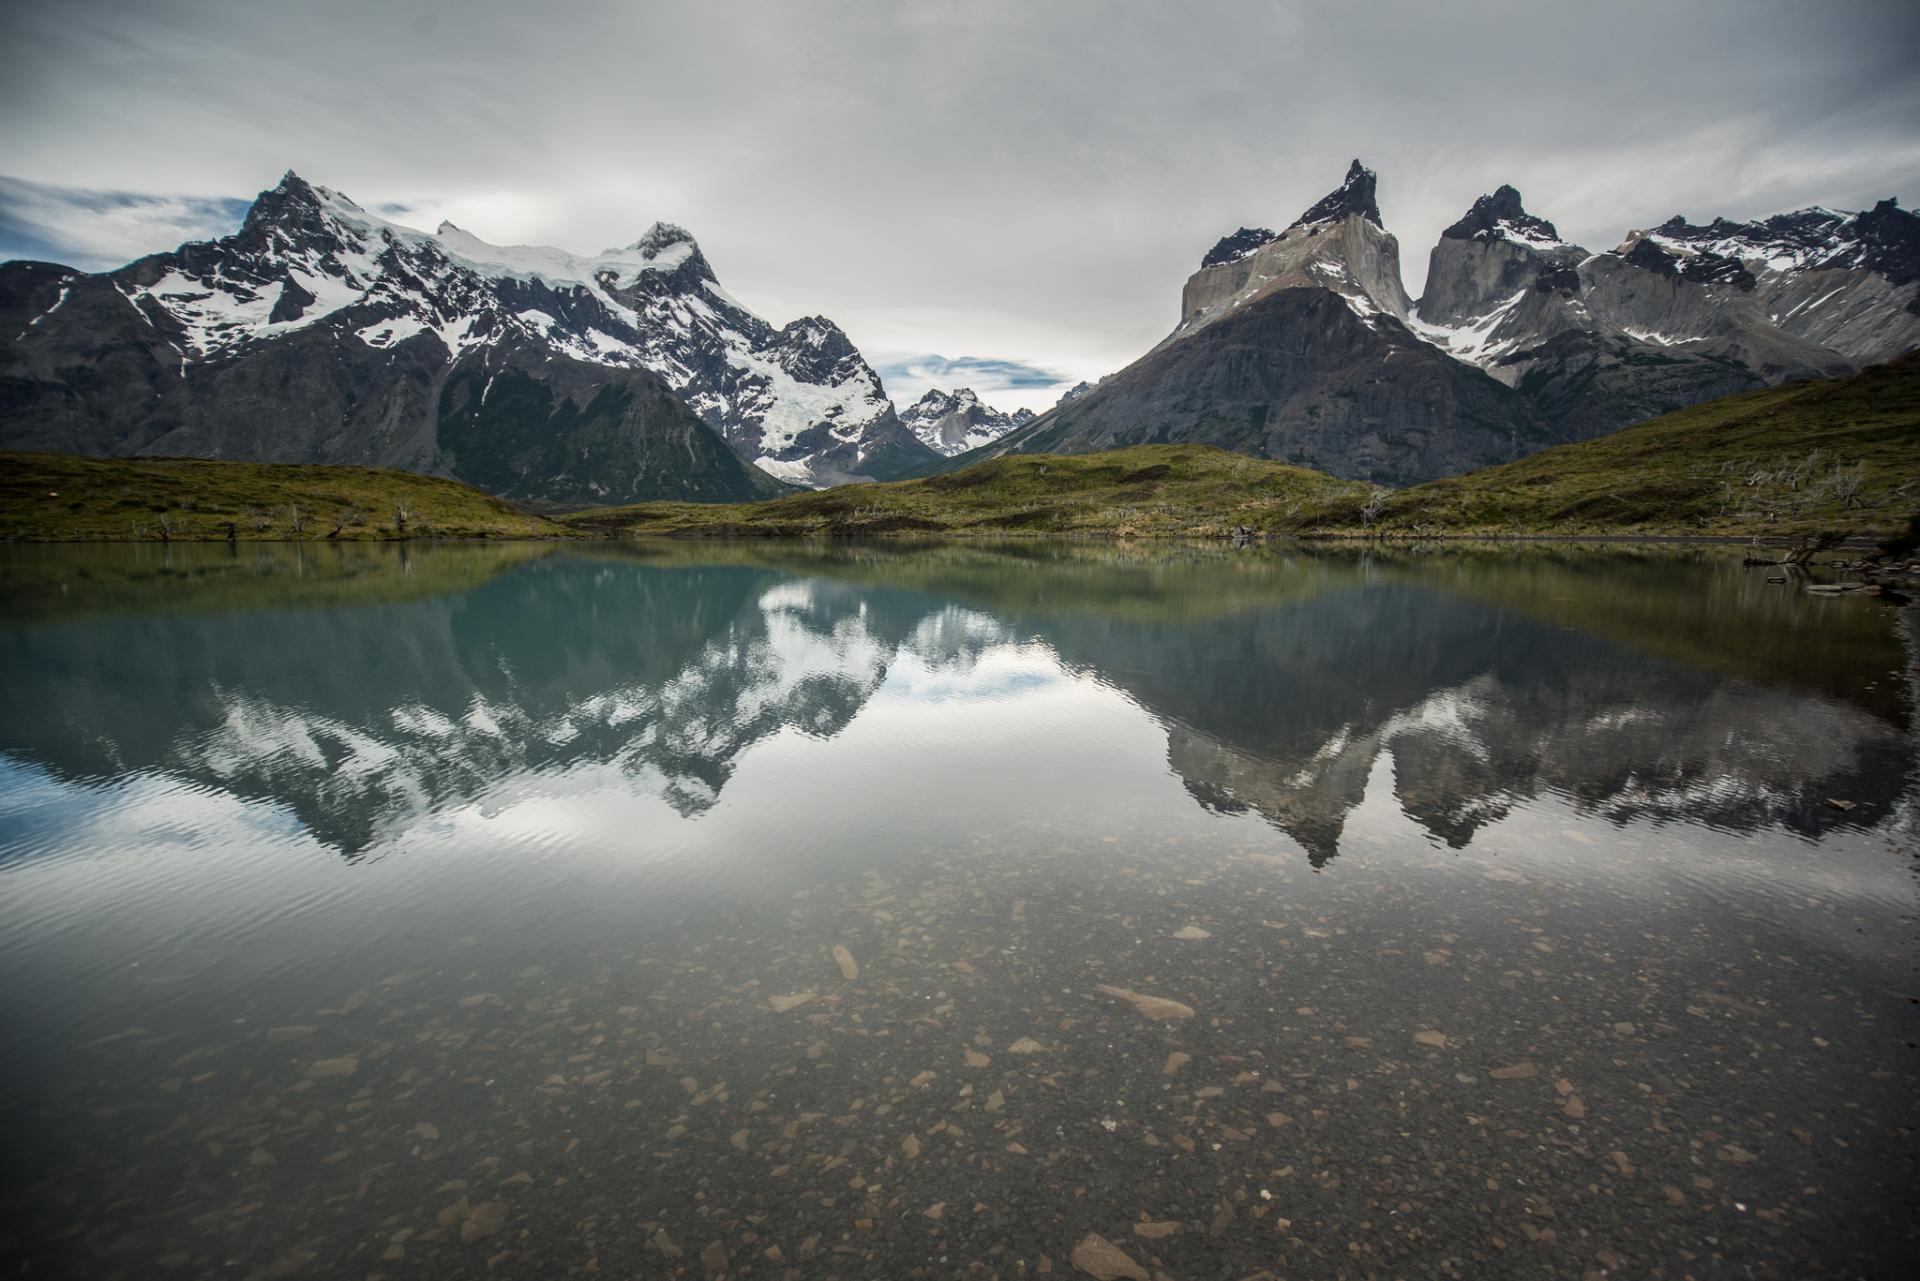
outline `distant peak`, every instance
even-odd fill
[[[443,237],[452,234],[464,235],[469,234],[449,220],[443,220],[436,229],[436,235]]]
[[[923,406],[945,412],[966,404],[980,404],[979,397],[971,388],[962,387],[951,391],[935,388],[928,389],[915,403],[915,408]]]
[[[1462,218],[1441,234],[1447,239],[1510,239],[1524,241],[1559,241],[1558,232],[1551,222],[1525,212],[1520,191],[1504,183],[1492,193],[1479,197]]]
[[[630,248],[641,252],[644,257],[651,259],[670,247],[683,244],[697,247],[693,236],[687,229],[676,224],[656,221]]]
[[[1231,264],[1244,259],[1278,238],[1277,233],[1267,228],[1255,228],[1241,227],[1237,232],[1221,238],[1203,258],[1201,265],[1202,269]]]
[[[1292,225],[1303,226],[1342,220],[1358,214],[1378,226],[1383,226],[1376,198],[1377,174],[1355,158],[1352,162],[1342,185],[1305,211]]]

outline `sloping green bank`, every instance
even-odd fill
[[[1338,523],[1397,534],[1605,534],[1739,536],[1831,533],[1883,537],[1902,531],[1920,506],[1920,352],[1850,377],[1790,385],[1701,403],[1591,441],[1550,449],[1516,462],[1392,493],[1370,524],[1348,519]]]
[[[546,538],[575,536],[572,530],[455,481],[395,471],[348,466],[245,463],[187,459],[113,459],[63,455],[0,453],[0,540],[63,542],[96,541],[180,542],[223,541],[330,541],[430,537],[459,538]]]

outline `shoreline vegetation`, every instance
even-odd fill
[[[1199,445],[1147,445],[1088,455],[1013,455],[923,479],[836,487],[747,504],[660,502],[542,516],[447,479],[361,467],[31,454],[0,454],[0,542],[336,542],[441,539],[616,539],[646,536],[788,538],[1086,537],[1124,539],[1545,539],[1875,542],[1907,532],[1920,509],[1920,352],[1849,377],[1787,385],[1692,406],[1594,440],[1549,449],[1512,463],[1397,490]]]

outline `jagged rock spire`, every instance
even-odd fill
[[[1305,211],[1295,222],[1296,227],[1336,221],[1358,214],[1378,226],[1383,226],[1376,198],[1377,175],[1356,158],[1352,162],[1342,185]]]

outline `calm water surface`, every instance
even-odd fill
[[[1715,552],[1556,550],[1400,555],[1038,545],[917,549],[754,546],[0,549],[0,1121],[6,1136],[0,1255],[17,1275],[112,1277],[1022,1277],[1047,1272],[1149,1277],[1771,1277],[1899,1275],[1916,1261],[1916,660],[1910,619],[1881,601],[1809,597]]]

